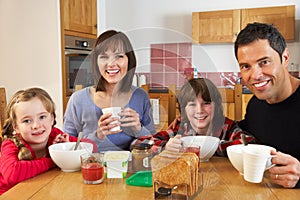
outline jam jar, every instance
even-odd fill
[[[153,145],[148,144],[140,143],[142,144],[134,145],[134,146],[131,153],[132,153],[132,163],[133,169],[135,172],[140,171],[144,171],[151,170],[151,167],[150,162],[152,157],[152,153],[151,146]]]

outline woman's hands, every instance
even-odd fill
[[[300,162],[295,158],[287,154],[286,154],[279,152],[272,151],[271,155],[275,155],[274,159],[273,157],[272,159],[272,163],[277,165],[269,169],[270,175],[271,180],[275,183],[287,188],[291,188],[295,187],[295,186],[299,180],[300,176]]]
[[[165,149],[171,151],[178,152],[182,151],[183,147],[182,146],[182,141],[179,139],[183,136],[179,135],[177,135],[174,137],[169,139],[169,140],[166,145]]]
[[[139,114],[134,110],[130,108],[124,108],[120,114],[119,112],[120,119],[119,119],[115,117],[110,117],[113,115],[111,114],[103,114],[100,118],[98,122],[98,124],[97,135],[99,139],[105,139],[106,136],[110,134],[114,134],[118,133],[122,131],[128,134],[133,136],[137,133],[141,131],[142,127],[141,126]],[[117,126],[121,126],[121,130],[115,131],[110,131],[110,129]],[[115,122],[113,121],[117,121],[117,123],[112,123],[110,122]]]
[[[55,144],[56,143],[69,142],[70,140],[69,139],[69,135],[67,133],[63,133],[58,135],[57,135],[54,140],[53,143]]]
[[[108,114],[103,114],[98,121],[97,135],[99,139],[105,139],[106,136],[110,134],[113,134],[121,132],[121,130],[115,131],[111,131],[109,130],[115,127],[120,126],[120,123],[118,118],[116,117],[111,117],[112,115],[112,113],[106,113]],[[111,123],[114,122],[117,121],[117,123]]]
[[[130,108],[124,108],[120,114],[119,114],[121,118],[120,121],[121,125],[121,129],[126,133],[133,136],[140,132],[142,128],[140,121],[140,118],[138,113],[134,110]]]

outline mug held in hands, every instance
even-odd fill
[[[107,108],[103,108],[102,110],[103,114],[106,114],[111,113],[112,115],[111,117],[120,119],[119,113],[123,110],[122,109],[121,107],[109,107]],[[120,126],[118,126],[111,128],[110,131],[117,131],[121,130]],[[114,124],[119,123],[118,120],[116,120],[112,122],[109,124]]]

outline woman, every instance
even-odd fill
[[[94,85],[76,92],[72,95],[68,103],[64,118],[64,131],[76,137],[81,130],[83,133],[83,137],[91,139],[97,143],[99,151],[116,150],[129,150],[130,143],[137,137],[148,135],[155,132],[150,101],[148,95],[143,89],[132,86],[132,82],[136,66],[136,58],[131,44],[128,38],[124,33],[110,30],[103,33],[98,37],[95,48],[93,49],[91,57],[92,61],[92,67],[94,78]],[[102,109],[109,107],[120,107],[124,108],[120,114],[121,119],[118,120],[118,124],[110,124],[117,119],[111,117],[111,114],[103,114]],[[110,131],[110,129],[121,124],[121,130],[117,131]]]
[[[163,147],[168,150],[175,151],[182,151],[182,146],[181,137],[195,135],[207,135],[219,137],[221,141],[218,149],[217,154],[222,156],[226,156],[226,147],[233,144],[239,144],[242,142],[240,136],[243,131],[238,127],[236,122],[224,117],[222,103],[222,98],[217,88],[209,79],[201,78],[193,78],[183,85],[178,96],[178,101],[180,108],[181,119],[175,121],[175,124],[170,126],[169,129],[160,132],[152,136],[148,136],[140,137],[135,144],[144,143],[148,142],[148,140],[153,141],[155,145],[151,148],[155,153]],[[246,139],[250,142],[254,142],[254,138],[248,135]]]

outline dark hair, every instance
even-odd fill
[[[238,35],[234,45],[235,56],[238,61],[237,52],[239,47],[245,45],[249,44],[256,40],[263,39],[267,39],[272,49],[273,49],[279,54],[281,62],[282,62],[282,55],[287,46],[284,38],[278,30],[272,25],[261,23],[256,22],[254,23],[249,23]]]
[[[19,149],[19,160],[31,160],[32,158],[31,152],[27,149],[21,141],[21,138],[13,133],[14,131],[14,126],[16,123],[16,118],[15,105],[20,102],[24,102],[29,101],[36,97],[41,100],[42,103],[47,111],[53,115],[54,121],[52,126],[53,128],[56,123],[56,119],[55,121],[56,116],[55,111],[55,105],[52,99],[48,93],[44,90],[40,88],[30,88],[28,89],[19,91],[14,94],[11,99],[7,106],[5,116],[5,121],[4,123],[2,132],[3,140],[8,139],[12,140],[16,145]]]
[[[132,46],[128,38],[124,33],[113,30],[108,30],[100,35],[97,39],[95,46],[91,54],[91,61],[94,79],[94,84],[96,87],[96,91],[106,91],[105,84],[108,82],[102,77],[97,63],[98,55],[104,53],[111,48],[114,51],[120,49],[125,53],[128,58],[128,70],[126,75],[121,81],[119,85],[119,90],[125,92],[129,91],[132,85],[132,82],[136,67],[136,59],[134,51]]]
[[[220,93],[217,88],[209,79],[203,78],[193,78],[183,85],[179,93],[178,98],[178,102],[179,104],[182,124],[186,123],[189,124],[189,121],[186,114],[185,109],[185,108],[188,103],[189,102],[194,101],[200,94],[204,101],[210,102],[214,102],[214,114],[211,124],[212,122],[213,129],[212,127],[213,133],[215,133],[220,130],[222,126],[224,123],[224,118],[222,102],[222,98]]]

